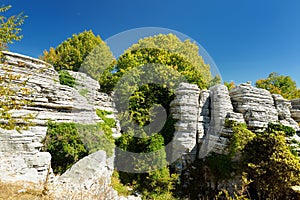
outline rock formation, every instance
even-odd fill
[[[76,82],[76,87],[72,88],[59,83],[59,76],[52,66],[40,60],[14,53],[4,52],[4,65],[11,67],[12,73],[22,75],[21,81],[27,80],[25,85],[32,90],[28,99],[31,103],[19,110],[14,110],[13,115],[16,118],[25,114],[31,113],[36,116],[33,120],[34,126],[30,126],[28,130],[20,130],[22,131],[0,129],[0,179],[12,181],[21,180],[35,182],[44,181],[50,164],[51,156],[48,152],[41,152],[42,142],[45,137],[47,130],[47,123],[49,119],[56,122],[75,122],[87,124],[95,123],[102,120],[96,114],[96,109],[100,109],[110,111],[114,111],[112,98],[105,94],[99,92],[100,88],[98,82],[83,74],[78,72],[71,72],[73,76],[77,77]],[[4,73],[1,69],[0,73]]]
[[[195,149],[197,138],[197,132],[198,110],[194,108],[199,107],[199,97],[200,89],[195,85],[185,83],[181,83],[175,92],[176,98],[172,101],[171,106],[171,112],[174,119],[178,120],[175,125],[175,129],[174,138],[172,142],[172,161],[174,161],[182,155],[188,157],[190,153],[195,154]],[[189,158],[185,158],[182,160],[186,160]]]
[[[291,110],[291,115],[294,120],[295,118],[295,121],[299,123],[300,121],[300,99],[294,99],[296,100],[291,100],[292,109]]]
[[[24,75],[22,81],[27,80],[25,85],[33,91],[27,98],[33,103],[13,112],[13,116],[16,118],[29,113],[36,115],[33,121],[35,125],[26,130],[18,131],[0,129],[0,180],[23,180],[36,182],[44,181],[47,174],[51,158],[50,154],[46,152],[41,152],[42,142],[46,134],[48,120],[59,122],[75,122],[87,124],[95,123],[102,120],[96,115],[96,109],[112,111],[111,117],[115,118],[116,111],[111,97],[98,91],[100,87],[97,81],[80,72],[69,72],[77,80],[74,88],[59,84],[59,76],[52,66],[40,60],[14,53],[4,52],[5,58],[4,64],[11,67],[12,73]],[[233,132],[224,126],[224,121],[228,119],[246,123],[249,128],[254,131],[262,131],[269,122],[280,122],[285,125],[290,126],[299,132],[300,110],[300,100],[287,101],[279,95],[273,95],[266,90],[254,87],[249,84],[240,84],[229,92],[224,85],[217,85],[207,90],[201,90],[194,84],[181,83],[175,92],[176,97],[171,104],[171,113],[176,120],[174,136],[171,147],[172,151],[171,155],[172,161],[176,160],[180,171],[186,164],[197,158],[203,158],[210,152],[223,153],[227,143],[228,137]],[[57,180],[56,184],[62,184],[66,187],[78,189],[79,185],[73,184],[81,176],[81,182],[80,187],[93,190],[95,181],[104,180],[104,186],[108,186],[113,167],[107,162],[114,162],[106,158],[105,152],[99,151],[81,160]],[[119,198],[110,187],[105,187],[115,199]],[[119,132],[119,127],[113,130],[116,136]],[[96,164],[100,168],[94,168]],[[4,72],[0,70],[0,74]]]
[[[249,83],[241,84],[229,92],[224,85],[217,85],[207,90],[200,91],[199,98],[199,103],[195,102],[199,91],[195,89],[195,85],[185,84],[184,89],[180,88],[176,91],[175,103],[172,104],[172,111],[174,118],[178,119],[175,127],[176,129],[173,144],[173,149],[185,149],[185,152],[182,152],[183,155],[188,155],[185,161],[183,158],[181,165],[176,162],[177,166],[184,167],[185,163],[195,159],[196,157],[203,158],[210,152],[223,153],[227,143],[228,137],[233,132],[229,129],[223,126],[226,119],[233,120],[239,122],[245,122],[251,131],[263,131],[269,122],[279,122],[285,125],[293,128],[299,132],[299,127],[297,123],[293,118],[297,119],[294,114],[300,111],[298,106],[300,101],[292,101],[293,109],[290,111],[292,107],[290,102],[279,95],[272,95],[269,91],[251,86]],[[198,113],[198,118],[189,114]],[[184,94],[184,92],[194,94],[190,96]],[[185,124],[193,124],[190,128]],[[186,134],[181,134],[183,129]],[[195,124],[197,124],[197,129],[195,130]],[[187,88],[193,88],[191,91]],[[295,139],[299,139],[297,136]],[[192,91],[197,91],[196,93]]]

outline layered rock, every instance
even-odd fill
[[[275,107],[273,98],[269,91],[251,86],[250,84],[241,84],[236,87],[230,91],[230,95],[233,107],[234,107],[234,111],[238,112],[243,114],[245,120],[249,128],[253,130],[261,130],[266,127],[269,122],[274,122],[278,121],[278,112]]]
[[[293,99],[295,100],[291,100],[292,109],[291,110],[291,115],[293,119],[299,123],[300,121],[300,99]]]
[[[292,117],[291,112],[292,106],[290,101],[283,98],[281,95],[277,94],[272,94],[272,96],[274,100],[275,107],[278,113],[278,118],[280,123],[284,125],[289,126],[298,131],[300,130],[298,124]]]
[[[233,112],[233,108],[227,87],[223,85],[217,85],[209,89],[209,95],[210,99],[209,104],[205,106],[210,108],[210,115],[207,115],[206,118],[209,123],[207,123],[203,126],[208,127],[208,128],[204,136],[199,153],[199,158],[203,158],[210,152],[222,153],[226,147],[227,141],[227,137],[232,134],[232,131],[225,128],[224,125],[226,118],[240,122],[244,122],[243,116],[241,114]],[[200,97],[200,102],[207,99],[207,95],[205,95],[202,101],[203,96]],[[200,113],[204,113],[202,111],[203,107],[201,108]]]
[[[196,148],[197,134],[197,126],[199,111],[199,96],[200,90],[196,85],[184,83],[181,83],[175,92],[176,97],[171,104],[171,111],[173,118],[177,120],[175,125],[175,130],[174,137],[172,141],[172,161],[174,161],[182,156],[190,156],[187,154],[192,153],[195,157],[196,151],[192,151]],[[182,160],[187,160],[186,158]]]
[[[114,111],[112,100],[108,95],[99,92],[99,83],[84,74],[77,72],[70,72],[73,76],[77,77],[75,88],[68,87],[59,83],[59,76],[52,66],[40,60],[14,53],[7,52],[3,52],[5,57],[3,65],[9,66],[11,74],[21,75],[20,79],[15,81],[26,82],[26,87],[31,90],[30,95],[26,96],[22,96],[19,92],[16,97],[20,99],[26,98],[31,103],[19,110],[13,110],[13,117],[17,119],[23,115],[32,114],[36,117],[31,121],[35,124],[29,128],[29,130],[18,132],[14,130],[10,131],[0,129],[0,141],[1,173],[3,178],[14,177],[16,180],[28,178],[28,181],[43,181],[47,172],[51,157],[49,153],[45,152],[40,152],[42,145],[42,141],[47,133],[47,123],[49,119],[56,122],[73,122],[90,124],[98,122],[102,120],[96,115],[96,109],[100,109],[110,111]],[[19,170],[8,166],[22,166]],[[6,71],[0,70],[1,75]],[[32,176],[26,176],[29,172]]]

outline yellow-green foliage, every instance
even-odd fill
[[[101,123],[95,124],[87,124],[65,123],[57,123],[49,122],[46,137],[44,141],[44,151],[48,151],[52,156],[52,166],[54,173],[61,174],[69,168],[76,162],[80,159],[87,155],[99,150],[103,150],[106,151],[108,156],[112,156],[114,145],[114,140],[112,137],[110,127],[109,129]]]
[[[274,72],[269,74],[268,78],[265,79],[261,79],[256,81],[256,85],[257,87],[265,89],[271,92],[271,93],[283,95],[282,96],[287,99],[291,99],[300,98],[300,89],[297,88],[296,83],[294,80],[292,80],[290,76],[286,76],[280,75]]]
[[[59,71],[59,78],[60,84],[70,86],[68,87],[73,87],[75,86],[75,82],[76,82],[74,77],[66,70],[63,70]]]
[[[9,17],[8,17],[4,15],[12,6],[5,6],[1,5],[0,8],[0,50],[6,50],[9,44],[13,43],[13,41],[17,41],[21,39],[22,39],[23,36],[20,33],[22,29],[19,27],[24,23],[24,19],[28,16],[24,16],[23,13],[21,13],[17,15],[13,15]]]
[[[32,91],[26,84],[26,79],[22,80],[21,78],[27,78],[18,74],[17,74],[12,71],[12,67],[5,64],[0,64],[0,97],[0,119],[5,121],[2,123],[0,123],[0,127],[6,129],[12,130],[13,129],[19,130],[24,129],[28,129],[29,125],[33,125],[32,120],[35,116],[32,114],[28,114],[17,117],[19,118],[15,118],[11,115],[13,110],[18,110],[25,106],[31,105],[31,101],[26,99],[26,97],[29,97]],[[23,98],[18,98],[18,95],[22,95]]]
[[[95,49],[99,51],[103,51],[105,52],[99,55],[99,52],[94,52],[95,56],[101,56],[105,53],[109,55],[112,55],[109,49],[106,45],[101,39],[100,36],[95,36],[91,30],[89,31],[85,31],[81,33],[77,34],[73,34],[71,38],[69,38],[56,47],[55,49],[51,47],[49,51],[45,50],[43,56],[40,58],[53,65],[57,71],[64,70],[64,69],[69,70],[78,71],[81,67],[82,64],[89,54]],[[85,72],[90,75],[94,78],[98,76],[99,71],[97,71],[99,67],[99,62],[102,60],[98,60],[98,65],[95,61],[93,56],[91,56],[90,59],[86,64],[87,67],[83,67]],[[111,60],[108,59],[110,64]],[[89,65],[93,64],[93,66]]]
[[[245,164],[243,169],[247,175],[247,179],[253,181],[252,188],[253,189],[257,190],[260,199],[284,199],[291,198],[295,194],[290,187],[300,185],[300,160],[298,156],[293,155],[288,146],[285,137],[286,135],[283,130],[278,130],[278,127],[273,128],[269,127],[265,132],[257,134],[255,138],[245,146],[242,162]]]
[[[97,109],[96,112],[97,115],[103,120],[105,125],[109,126],[110,128],[114,128],[116,127],[116,123],[114,119],[110,118],[107,118],[107,114],[108,115],[112,114],[112,112],[110,112],[103,110]]]
[[[6,64],[3,58],[3,54],[0,52],[0,104],[0,119],[4,121],[4,122],[0,124],[0,127],[6,129],[15,129],[19,130],[23,129],[27,129],[29,125],[32,125],[31,120],[35,117],[31,114],[20,116],[18,120],[12,117],[11,111],[20,109],[24,106],[29,105],[31,102],[22,98],[16,98],[19,93],[24,97],[29,96],[32,92],[26,85],[26,80],[21,82],[21,75],[13,73],[11,67]],[[19,27],[24,23],[24,19],[28,16],[25,16],[21,13],[17,15],[5,16],[5,14],[12,6],[3,6],[3,4],[0,8],[0,50],[7,50],[7,45],[19,40],[23,37],[20,33],[22,29]]]

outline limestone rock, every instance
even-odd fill
[[[272,94],[274,100],[275,106],[276,110],[277,108],[279,122],[283,124],[284,125],[289,126],[298,131],[300,130],[298,125],[297,122],[292,119],[291,114],[291,110],[292,106],[290,101],[283,98],[281,95],[277,94]]]
[[[97,81],[80,72],[70,72],[76,79],[76,84],[74,88],[59,84],[59,76],[52,66],[43,61],[19,54],[8,52],[3,52],[4,56],[4,63],[0,65],[10,66],[12,74],[21,75],[20,81],[26,81],[26,87],[32,90],[29,96],[27,96],[17,93],[16,99],[27,99],[32,103],[19,110],[14,110],[12,114],[14,118],[18,119],[21,115],[32,114],[36,116],[32,122],[36,125],[30,127],[29,130],[22,130],[20,133],[13,130],[11,131],[0,129],[0,152],[7,158],[11,158],[18,157],[27,166],[21,172],[14,168],[0,168],[0,173],[4,175],[6,169],[12,177],[17,180],[29,170],[31,172],[36,171],[37,177],[32,177],[32,181],[43,181],[48,172],[48,168],[50,161],[50,154],[46,152],[40,152],[42,145],[42,141],[46,136],[48,120],[59,122],[74,122],[88,124],[93,124],[102,120],[95,113],[97,108],[109,111],[114,111],[112,98],[105,94],[99,92],[100,87]],[[15,160],[3,159],[3,166],[7,166],[6,164],[18,165],[21,161],[15,161],[18,163],[11,163]],[[6,73],[1,69],[0,74]],[[115,129],[116,133],[119,130]]]
[[[210,117],[209,121],[208,128],[203,139],[199,153],[199,158],[203,158],[211,152],[222,153],[226,147],[227,139],[224,135],[229,135],[233,132],[224,128],[225,119],[229,119],[234,120],[240,122],[244,122],[243,116],[241,114],[233,112],[233,108],[227,87],[223,85],[217,85],[210,88],[210,95],[209,93],[210,98],[209,105],[207,105],[210,109],[210,115],[206,116],[206,118]],[[203,107],[200,112],[203,113]],[[201,96],[200,102],[203,101]],[[204,98],[206,99],[207,94]]]
[[[269,91],[251,86],[250,84],[241,84],[231,90],[230,93],[231,101],[235,111],[243,114],[245,120],[249,128],[253,130],[262,129],[267,126],[268,122],[274,122],[278,121],[278,112],[275,107],[273,98]]]
[[[300,121],[300,98],[298,99],[291,100],[292,109],[291,110],[291,115],[293,119],[299,123]]]
[[[200,90],[196,85],[185,83],[181,83],[175,92],[176,97],[171,104],[171,111],[173,118],[178,120],[175,125],[175,130],[174,137],[172,141],[172,161],[174,161],[182,155],[186,153],[190,152],[194,149],[196,145],[197,133],[197,126],[199,111],[199,96]]]

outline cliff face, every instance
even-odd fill
[[[300,99],[296,99],[291,101],[292,106],[291,113],[292,118],[299,123],[300,121]]]
[[[18,54],[8,52],[4,52],[5,60],[4,65],[11,67],[12,73],[22,75],[20,81],[26,80],[26,87],[32,90],[29,96],[25,97],[32,103],[19,110],[14,110],[13,115],[16,119],[19,116],[30,113],[36,116],[33,121],[35,125],[30,127],[29,130],[18,132],[14,130],[8,130],[0,129],[0,179],[9,180],[25,180],[37,182],[45,179],[50,162],[51,156],[48,152],[41,152],[42,141],[45,137],[47,130],[47,123],[49,119],[56,122],[76,122],[86,124],[92,124],[101,120],[96,114],[96,109],[100,109],[110,111],[114,111],[111,98],[107,95],[99,92],[100,88],[98,82],[81,73],[72,73],[73,77],[77,77],[77,88],[73,88],[59,84],[59,76],[52,66],[40,60]],[[5,72],[0,70],[1,74]]]
[[[175,127],[176,130],[173,145],[173,149],[184,148],[185,151],[180,162],[184,165],[189,162],[193,161],[196,157],[203,158],[210,152],[222,153],[226,146],[228,135],[232,134],[231,130],[223,126],[226,119],[234,120],[238,122],[245,122],[250,130],[255,132],[262,131],[266,127],[269,122],[278,122],[291,127],[298,131],[300,130],[298,124],[295,120],[299,121],[300,101],[295,99],[292,103],[279,95],[270,94],[267,90],[254,87],[249,84],[240,84],[229,92],[224,85],[217,85],[205,91],[200,91],[200,95],[192,95],[183,99],[184,95],[177,95],[174,101],[182,103],[173,104],[172,110],[174,117],[178,120]],[[185,126],[187,123],[192,125],[189,127],[198,127],[195,129],[185,130],[186,134],[182,134],[182,129],[190,129]],[[186,84],[184,88],[194,88],[190,84]],[[192,113],[193,117],[186,118],[187,113]],[[181,105],[188,105],[188,109],[183,110],[184,106]],[[182,88],[178,88],[178,92],[182,93]],[[184,93],[190,93],[191,91],[186,89]],[[299,136],[295,136],[295,140],[299,140]],[[179,111],[182,114],[178,115]]]

